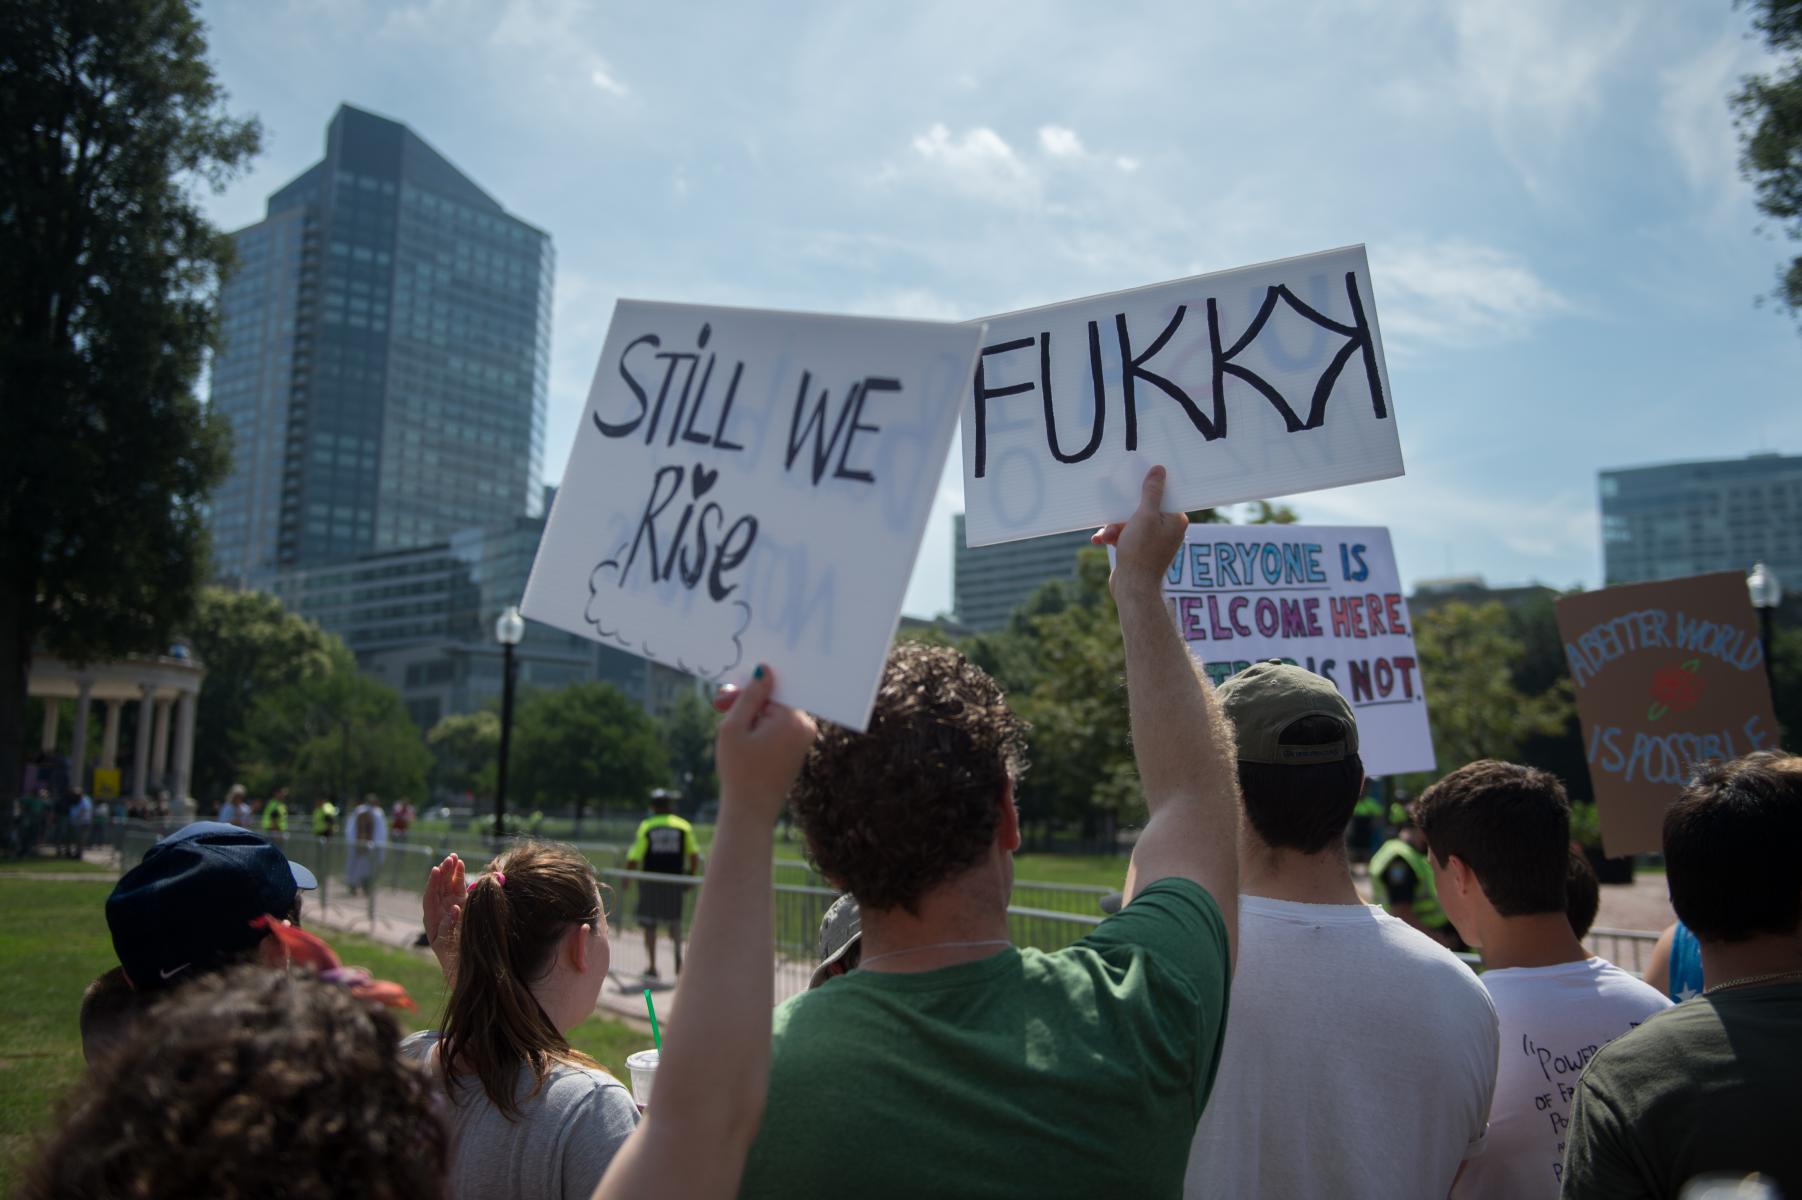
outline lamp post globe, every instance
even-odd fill
[[[495,624],[495,637],[503,652],[502,706],[498,755],[493,836],[498,843],[504,835],[504,829],[514,689],[514,649],[523,639],[525,623],[516,606],[509,606],[498,617]]]

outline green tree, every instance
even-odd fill
[[[1527,738],[1561,732],[1573,713],[1572,687],[1568,678],[1559,678],[1535,693],[1521,690],[1513,675],[1525,657],[1524,643],[1510,630],[1508,611],[1496,601],[1477,606],[1454,601],[1425,612],[1415,620],[1415,639],[1429,703],[1429,716],[1439,768],[1442,773],[1480,758],[1516,759]]]
[[[1782,60],[1774,71],[1745,77],[1740,90],[1731,97],[1741,138],[1741,172],[1754,187],[1758,208],[1777,221],[1791,240],[1802,240],[1802,0],[1752,0],[1753,26]],[[1791,313],[1802,309],[1802,256],[1797,256],[1782,270],[1774,295]]]
[[[572,808],[578,821],[591,801],[640,808],[651,789],[669,783],[668,757],[651,718],[617,687],[602,683],[579,683],[557,690],[529,691],[518,699],[512,739],[510,773],[519,807],[529,804],[549,810]]]
[[[198,701],[192,793],[207,805],[217,802],[239,776],[237,753],[240,736],[255,705],[262,696],[339,669],[346,653],[341,641],[304,618],[288,613],[277,599],[264,593],[207,587],[200,590],[194,617],[188,626],[192,650],[206,671]]]
[[[1111,843],[1115,827],[1142,819],[1144,806],[1130,741],[1124,678],[1124,651],[1108,581],[1109,561],[1104,549],[1083,548],[1073,578],[1045,582],[1012,613],[1006,627],[965,637],[958,649],[1002,684],[1017,712],[1033,726],[1029,739],[1032,768],[1018,786],[1022,815],[1028,821],[1080,822],[1085,838]],[[1289,507],[1260,501],[1253,505],[1197,510],[1188,514],[1193,523],[1230,524],[1236,511],[1253,524],[1291,524],[1297,517]]]
[[[1781,745],[1792,752],[1802,751],[1802,626],[1792,625],[1778,627],[1773,636],[1771,655],[1773,682],[1773,706],[1781,733]]]
[[[1510,672],[1513,683],[1523,694],[1534,695],[1547,691],[1568,678],[1569,669],[1562,638],[1556,624],[1554,594],[1545,594],[1508,608],[1508,634],[1521,644],[1521,655]],[[1556,730],[1533,732],[1521,740],[1515,760],[1550,772],[1561,779],[1574,802],[1592,798],[1593,791],[1588,772],[1588,765],[1576,709],[1573,702]]]
[[[22,722],[31,657],[38,647],[78,662],[159,648],[188,615],[207,568],[202,503],[228,466],[223,421],[200,406],[193,386],[216,331],[214,289],[229,261],[230,243],[205,218],[194,194],[199,183],[219,188],[256,151],[258,127],[226,116],[192,0],[0,0],[0,406],[7,429],[0,441],[0,838],[7,834],[21,766]]]
[[[491,707],[471,712],[442,717],[427,734],[426,741],[434,757],[433,783],[454,792],[466,792],[492,797],[496,784],[500,727],[499,716]]]
[[[239,763],[246,785],[263,793],[279,786],[290,786],[296,799],[310,802],[321,796],[333,796],[342,806],[372,792],[387,802],[403,797],[419,803],[426,799],[426,776],[432,757],[394,689],[358,673],[348,653],[339,650],[330,670],[268,691],[256,699],[237,741]]]
[[[1124,651],[1116,612],[1108,586],[1109,563],[1104,550],[1080,550],[1077,578],[1061,589],[1063,606],[1031,617],[1036,673],[1026,690],[1013,694],[1017,713],[1032,724],[1030,743],[1033,767],[1020,784],[1023,812],[1082,824],[1084,836],[1111,843],[1116,825],[1142,817],[1144,811],[1129,735],[1124,678]]]
[[[689,806],[704,798],[717,796],[719,787],[714,765],[714,746],[720,715],[696,690],[684,688],[677,696],[669,711],[657,720],[657,731],[665,750],[672,778]]]

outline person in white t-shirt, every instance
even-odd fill
[[[1483,1150],[1498,1053],[1496,1013],[1471,970],[1439,944],[1359,897],[1346,856],[1344,833],[1365,784],[1355,717],[1331,682],[1293,665],[1258,663],[1218,687],[1219,702],[1234,724],[1244,821],[1240,835],[1239,953],[1233,980],[1232,1008],[1213,1094],[1196,1131],[1184,1184],[1187,1198],[1285,1197],[1291,1200],[1444,1200],[1462,1164]]]
[[[1555,1200],[1561,1187],[1566,1136],[1579,1075],[1596,1050],[1671,1004],[1660,992],[1583,948],[1566,915],[1570,809],[1562,784],[1549,772],[1485,759],[1462,767],[1429,787],[1416,804],[1416,819],[1428,839],[1430,860],[1441,903],[1463,940],[1481,952],[1486,970],[1480,978],[1493,999],[1500,1020],[1501,1052],[1486,1155],[1469,1165],[1451,1193],[1459,1200]]]

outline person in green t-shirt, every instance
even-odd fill
[[[865,1197],[1180,1196],[1193,1132],[1211,1091],[1225,1026],[1237,907],[1237,803],[1232,735],[1208,684],[1165,613],[1160,578],[1183,541],[1186,518],[1162,511],[1163,470],[1152,470],[1132,520],[1100,530],[1095,541],[1118,547],[1112,585],[1124,639],[1132,739],[1150,816],[1127,869],[1124,907],[1076,944],[1055,952],[1012,945],[1007,908],[1020,832],[1013,786],[1024,764],[1024,730],[995,681],[952,649],[905,642],[892,650],[864,734],[825,722],[790,798],[796,821],[822,874],[857,898],[861,919],[860,967],[788,1000],[775,1011],[768,1098],[740,1191],[742,1197],[827,1195],[852,1190]]]
[[[1796,1136],[1802,1108],[1802,865],[1802,757],[1762,750],[1730,762],[1703,765],[1664,815],[1663,846],[1670,899],[1677,915],[1699,940],[1707,985],[1701,995],[1665,1010],[1596,1051],[1577,1082],[1560,1195],[1570,1200],[1677,1196],[1690,1179],[1719,1172],[1738,1178],[1757,1171],[1784,1196],[1802,1196],[1802,1140]]]

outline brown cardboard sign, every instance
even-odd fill
[[[1742,575],[1724,572],[1654,583],[1625,585],[1563,597],[1556,604],[1557,621],[1573,679],[1591,779],[1599,810],[1605,850],[1610,856],[1661,850],[1663,814],[1698,763],[1732,758],[1777,745],[1778,737],[1756,619]]]

